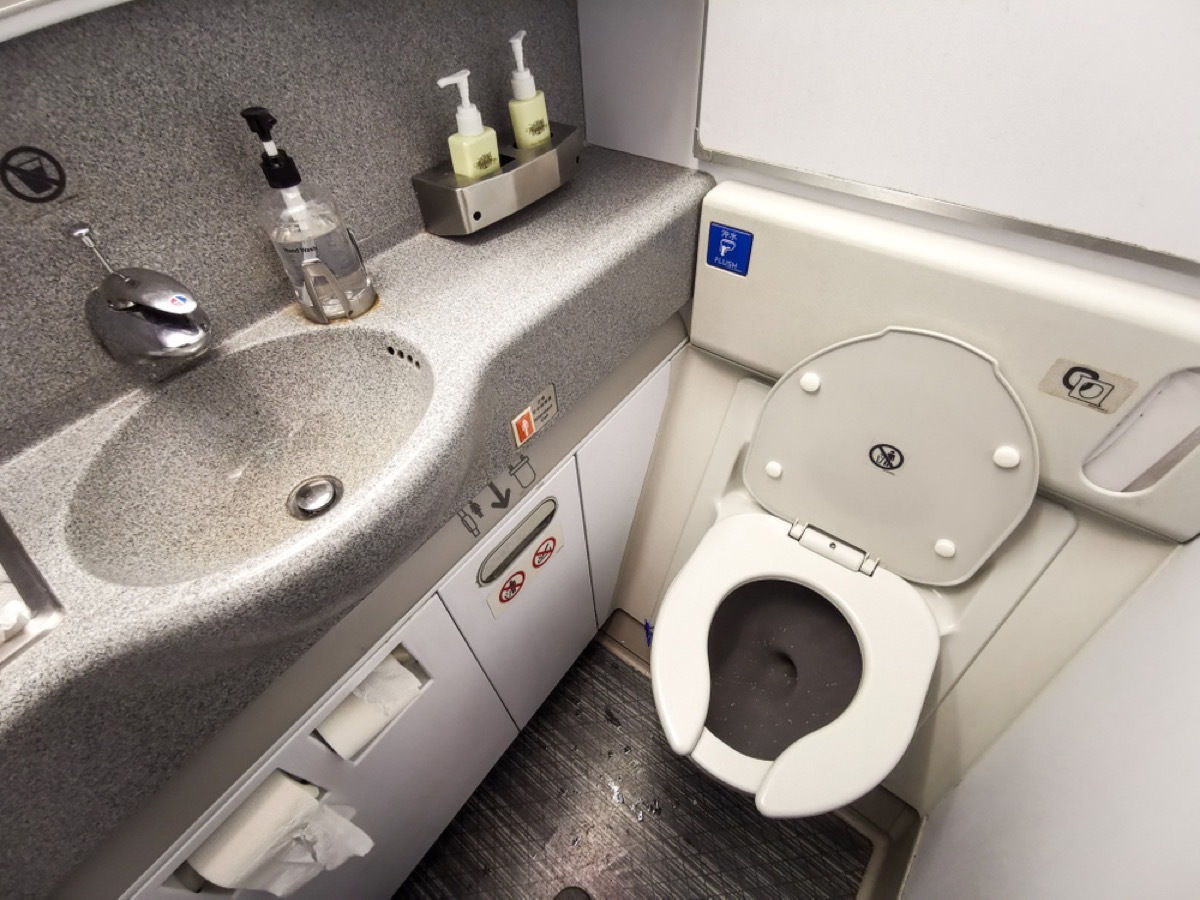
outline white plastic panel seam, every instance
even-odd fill
[[[941,633],[941,646],[921,720],[925,720],[952,689],[1074,534],[1077,527],[1077,518],[1070,510],[1037,497],[1022,522],[1006,541],[1000,551],[969,582],[949,588],[921,588],[922,592],[936,619]]]
[[[652,372],[592,432],[576,453],[579,484],[594,598],[597,626],[602,627],[610,613],[630,531],[652,456],[669,391],[673,361],[684,345],[682,343]]]
[[[719,431],[689,513],[675,546],[665,577],[663,589],[673,580],[717,519],[727,515],[761,510],[743,487],[734,496],[726,495],[720,500],[720,507],[708,502],[703,502],[703,498],[719,497],[733,485],[740,485],[745,453],[771,386],[749,377],[739,379],[728,404]],[[662,596],[656,599],[654,621]]]

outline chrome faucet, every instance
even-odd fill
[[[94,233],[88,224],[79,224],[69,229],[69,235],[78,238],[95,254],[108,273],[97,288],[88,295],[85,307],[88,322],[102,346],[117,361],[148,373],[153,380],[160,380],[188,366],[209,349],[211,326],[209,318],[183,284],[161,272],[140,268],[114,270],[96,245]]]

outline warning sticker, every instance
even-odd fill
[[[1071,401],[1099,412],[1107,414],[1115,412],[1139,386],[1133,379],[1086,364],[1060,358],[1049,369],[1038,386],[1042,392]]]
[[[561,525],[557,521],[553,522],[528,544],[511,562],[503,574],[495,581],[490,583],[485,597],[492,616],[496,618],[515,609],[524,609],[528,615],[553,592],[539,585],[549,585],[553,583],[554,575],[545,573],[559,571],[559,567],[551,564],[562,552],[564,545],[564,536]],[[549,579],[546,583],[539,579]]]
[[[550,537],[543,541],[538,547],[533,556],[532,562],[533,568],[540,568],[548,562],[556,549],[557,543],[556,538]]]
[[[503,584],[500,590],[499,599],[500,603],[507,603],[514,599],[524,586],[526,579],[525,571],[517,571],[510,576]]]
[[[511,421],[513,436],[516,447],[520,448],[526,442],[538,431],[544,428],[558,413],[556,393],[553,383],[542,389],[532,402]]]

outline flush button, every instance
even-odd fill
[[[769,461],[765,466],[765,471],[768,476],[773,479],[779,479],[782,475],[783,469],[781,464],[777,461]]]
[[[819,390],[821,383],[820,376],[814,372],[806,372],[800,379],[799,383],[802,390],[808,393],[814,393]]]
[[[1021,457],[1018,448],[1006,445],[996,449],[993,456],[994,463],[999,467],[1007,469],[1014,468],[1019,465]]]
[[[934,550],[937,555],[944,558],[953,558],[956,554],[956,547],[953,541],[946,539],[938,539],[934,545]]]

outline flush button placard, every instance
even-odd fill
[[[524,444],[538,431],[545,427],[558,413],[556,394],[553,383],[542,389],[530,404],[510,422],[515,445],[518,449]]]
[[[753,233],[715,222],[710,224],[707,252],[707,261],[710,266],[717,267],[741,276],[747,276],[753,240]]]

